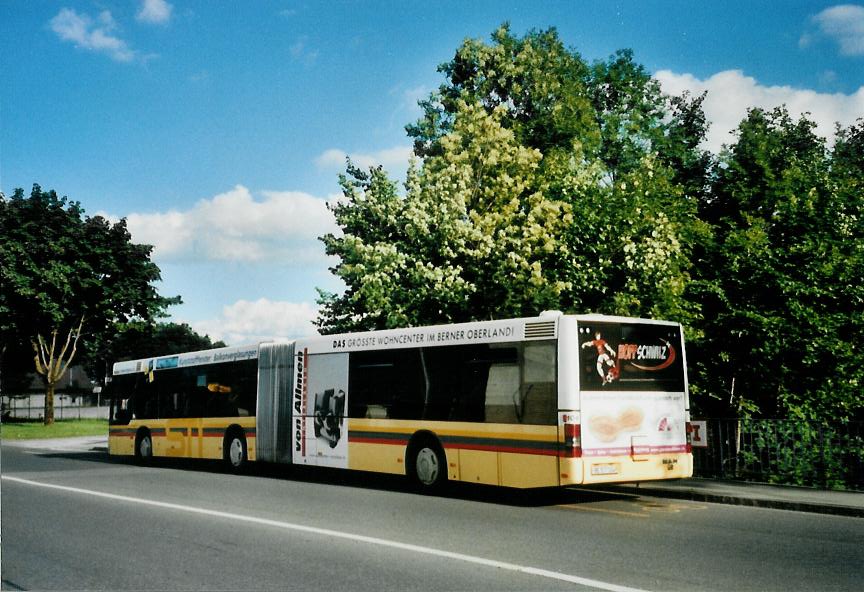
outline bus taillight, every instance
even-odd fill
[[[576,423],[564,423],[564,430],[565,441],[564,446],[564,456],[572,458],[581,458],[582,454],[581,439],[581,426]]]

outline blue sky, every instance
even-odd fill
[[[450,59],[462,39],[488,37],[501,22],[509,21],[515,34],[555,26],[564,42],[589,61],[606,58],[616,50],[629,47],[669,92],[709,90],[706,111],[713,124],[707,147],[717,150],[748,107],[787,104],[793,112],[809,111],[828,137],[835,121],[847,124],[864,115],[864,5],[823,2],[542,2],[490,1],[222,2],[171,0],[3,0],[0,4],[0,190],[7,193],[35,182],[81,202],[87,213],[127,218],[135,240],[155,245],[154,258],[163,271],[162,294],[182,294],[185,304],[170,310],[174,319],[234,344],[269,337],[292,337],[310,332],[317,287],[338,291],[317,236],[334,228],[324,203],[338,195],[337,179],[347,153],[359,164],[381,163],[396,176],[404,173],[411,144],[403,128],[420,114],[415,103],[442,82],[436,66]]]

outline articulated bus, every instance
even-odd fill
[[[180,354],[116,363],[108,390],[112,399],[109,439],[109,453],[146,459],[153,456],[222,459],[235,469],[250,461],[333,467],[405,475],[422,488],[434,488],[449,480],[523,488],[680,478],[692,476],[687,375],[682,327],[677,323],[596,315],[576,316],[551,312],[535,317],[324,336]]]

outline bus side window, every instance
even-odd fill
[[[483,422],[485,415],[485,398],[491,360],[488,346],[462,345],[424,348],[424,359],[429,383],[423,417],[428,420],[445,421],[462,421]]]
[[[425,396],[425,383],[419,349],[406,349],[404,350],[395,350],[393,358],[394,365],[390,381],[390,389],[392,393],[390,417],[394,419],[419,419],[422,414],[423,401]]]
[[[349,381],[348,416],[358,418],[370,416],[378,418],[384,417],[392,419],[420,419],[425,393],[425,383],[419,348],[408,349],[352,352],[349,356]]]
[[[464,362],[462,366],[461,395],[454,410],[453,417],[454,421],[485,422],[485,399],[489,376],[491,362],[483,356],[475,354]]]
[[[156,376],[155,382],[158,392],[158,418],[173,418],[182,416],[183,408],[182,400],[183,396],[183,375],[181,370],[177,369],[160,370]]]
[[[132,401],[132,410],[134,419],[155,419],[157,415],[157,409],[158,405],[156,388],[153,383],[149,382],[146,377],[139,376],[137,381],[134,395]]]
[[[190,384],[194,385],[193,401],[190,407],[190,413],[194,413],[193,417],[227,417],[250,416],[255,415],[257,391],[257,360],[244,360],[235,362],[210,365],[198,368],[194,377]]]
[[[187,398],[187,403],[185,416],[193,418],[201,417],[205,416],[204,412],[209,394],[206,387],[194,386],[191,390]]]
[[[113,425],[127,425],[132,418],[131,402],[135,391],[136,379],[135,375],[121,375],[119,376],[114,376],[106,385],[102,393],[110,399],[109,423]]]
[[[554,343],[537,343],[525,343],[522,362],[523,367],[521,393],[521,401],[519,407],[521,423],[539,425],[553,425],[557,423],[556,349]]]
[[[462,346],[443,346],[424,349],[424,361],[429,382],[424,405],[423,419],[437,421],[447,421],[453,418],[455,405],[461,395],[461,378],[457,368],[462,361],[459,356],[463,353]]]
[[[129,401],[128,400],[120,400],[114,416],[113,422],[111,423],[118,424],[128,424],[132,418],[132,414],[131,410],[127,407],[122,405],[128,405]]]
[[[515,359],[513,363],[498,363],[490,366],[485,399],[485,422],[490,423],[518,423],[517,408],[516,402],[520,393],[520,368]]]

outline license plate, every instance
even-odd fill
[[[591,474],[597,476],[618,474],[619,470],[619,466],[616,464],[609,463],[607,464],[596,464],[592,465],[591,470]]]

